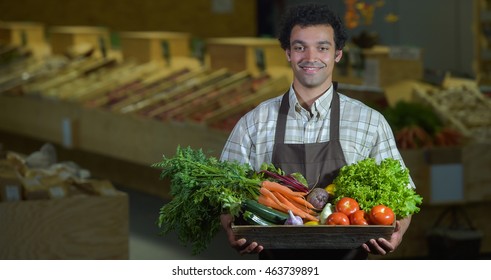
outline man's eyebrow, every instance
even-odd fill
[[[319,45],[334,45],[329,41],[320,41],[316,43]],[[305,41],[299,40],[295,40],[291,42],[292,46],[294,44],[299,44],[304,45],[305,43]]]

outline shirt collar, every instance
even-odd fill
[[[332,99],[333,88],[332,83],[327,91],[322,94],[312,105],[311,110],[311,116],[323,119],[327,117],[330,107]],[[289,114],[295,114],[295,112],[307,112],[307,110],[302,107],[299,103],[293,88],[293,84],[291,84],[289,92],[289,101],[290,107]]]

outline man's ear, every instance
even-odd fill
[[[341,51],[343,50],[337,50],[335,53],[335,62],[337,63],[341,60],[343,52]]]
[[[285,52],[288,62],[292,61],[291,60],[290,57],[291,51],[288,49],[286,49]]]

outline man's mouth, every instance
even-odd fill
[[[314,67],[308,66],[310,67],[305,66],[301,67],[303,66],[300,67],[307,73],[315,73],[317,72],[322,68],[324,67]]]
[[[325,65],[320,63],[300,63],[299,66],[301,68],[307,73],[315,73],[319,71],[320,69],[325,67]]]

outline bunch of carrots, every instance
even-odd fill
[[[286,213],[290,210],[296,215],[307,221],[318,221],[320,220],[316,217],[317,213],[314,206],[306,200],[307,192],[295,191],[287,187],[276,182],[266,180],[262,182],[260,189],[260,194],[258,198],[258,202],[264,205]]]

